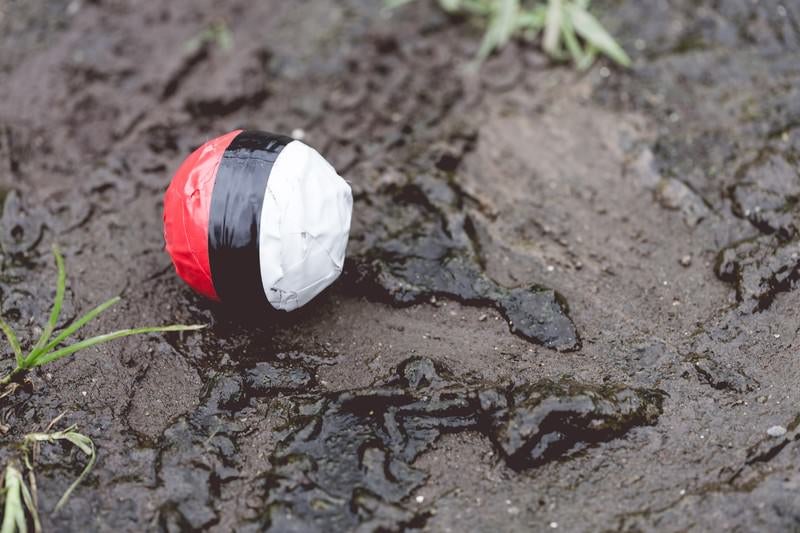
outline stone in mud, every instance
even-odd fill
[[[710,215],[711,211],[702,198],[685,183],[673,178],[668,179],[662,179],[656,190],[656,196],[661,206],[667,209],[680,211],[687,226],[692,227],[696,226]]]
[[[511,468],[522,469],[541,464],[594,443],[621,436],[632,427],[654,423],[661,412],[661,392],[616,386],[598,387],[567,381],[557,383],[548,380],[509,386],[474,386],[457,382],[445,368],[428,358],[414,358],[404,361],[386,382],[370,388],[332,393],[304,408],[270,459],[274,467],[255,483],[260,515],[253,528],[283,531],[381,530],[392,531],[423,526],[428,513],[407,508],[403,503],[428,477],[412,463],[444,433],[475,431],[489,437]]]
[[[761,439],[748,448],[745,461],[729,476],[728,483],[740,487],[745,487],[761,480],[765,472],[780,471],[782,464],[791,464],[797,451],[797,444],[800,440],[800,414],[798,414],[785,426],[774,426],[765,431]],[[781,453],[789,447],[789,453]]]
[[[773,235],[772,237],[761,237],[740,242],[722,250],[718,255],[715,270],[717,277],[723,281],[733,284],[736,290],[736,298],[740,308],[747,312],[758,312],[769,308],[777,295],[792,289],[800,276],[800,241],[785,243]]]
[[[784,426],[775,425],[767,429],[766,432],[770,437],[777,438],[784,436],[787,432],[787,430]]]
[[[479,248],[471,236],[470,220],[463,209],[463,199],[458,189],[445,180],[420,174],[403,186],[389,185],[373,196],[385,206],[383,220],[376,220],[368,239],[371,245],[366,252],[354,259],[347,277],[361,292],[372,298],[388,301],[397,305],[409,305],[427,301],[434,296],[450,297],[467,304],[494,306],[509,322],[511,331],[525,339],[559,351],[579,350],[581,343],[576,328],[569,316],[566,301],[554,290],[539,285],[512,289],[501,286],[486,276],[480,265]]]

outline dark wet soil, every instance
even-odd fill
[[[88,329],[87,334],[129,326],[178,322],[210,324],[205,331],[124,340],[92,349],[38,371],[0,405],[0,461],[14,460],[22,434],[42,430],[60,413],[95,440],[98,464],[60,513],[51,513],[57,499],[83,468],[84,456],[65,445],[44,446],[36,464],[39,498],[45,530],[105,531],[180,530],[371,531],[688,530],[793,531],[800,528],[800,319],[800,255],[800,4],[775,0],[594,2],[598,13],[636,59],[627,73],[601,63],[583,75],[549,62],[531,47],[514,44],[474,72],[464,71],[481,38],[468,21],[448,18],[423,1],[387,16],[374,1],[168,2],[0,0],[0,295],[3,314],[29,343],[38,336],[53,296],[55,269],[48,249],[55,240],[64,251],[70,278],[62,323],[117,293],[126,300]],[[176,278],[162,246],[161,199],[171,174],[188,152],[209,138],[239,127],[305,135],[352,184],[357,203],[346,271],[341,280],[308,307],[291,314],[253,314],[217,307],[194,295]],[[6,347],[0,370],[11,369],[13,357]]]

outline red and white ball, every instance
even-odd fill
[[[276,309],[290,311],[304,305],[332,283],[342,272],[351,221],[352,195],[349,185],[316,150],[297,140],[264,132],[237,130],[204,143],[186,159],[175,174],[164,198],[164,233],[167,250],[179,275],[198,293],[229,304],[245,306],[267,302]]]

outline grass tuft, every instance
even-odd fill
[[[516,35],[531,41],[541,39],[541,46],[551,59],[558,61],[571,60],[577,69],[583,70],[592,66],[599,52],[623,67],[630,67],[631,60],[624,50],[589,11],[589,0],[437,0],[439,7],[448,13],[468,15],[484,22],[487,27],[476,58],[478,62],[485,60],[491,53],[506,46]],[[416,0],[384,0],[387,8],[393,9]]]
[[[88,457],[87,463],[80,475],[67,489],[56,504],[54,511],[58,511],[67,501],[78,485],[84,480],[96,462],[96,451],[94,443],[91,438],[77,431],[77,425],[74,424],[61,431],[51,431],[52,427],[63,417],[63,412],[49,424],[45,432],[38,432],[25,435],[20,446],[25,468],[29,474],[27,485],[15,459],[9,462],[4,470],[3,486],[0,492],[0,500],[3,504],[2,524],[0,522],[0,533],[27,533],[29,516],[36,533],[41,532],[36,495],[36,480],[34,465],[40,444],[45,443],[53,444],[62,441],[70,442]]]
[[[13,461],[6,466],[3,477],[3,487],[0,494],[3,504],[3,518],[0,524],[0,533],[27,533],[27,515],[29,514],[33,523],[35,533],[41,531],[37,508],[21,473]]]
[[[66,271],[63,258],[57,246],[52,246],[58,271],[55,300],[47,323],[39,339],[27,355],[23,354],[17,336],[9,325],[0,317],[0,329],[5,335],[15,355],[16,367],[8,374],[0,378],[0,387],[7,385],[18,375],[34,368],[53,362],[87,348],[119,338],[147,333],[188,331],[202,329],[204,325],[174,325],[125,329],[87,339],[59,348],[64,342],[96,317],[119,301],[121,297],[115,297],[99,305],[75,321],[53,337],[61,311],[66,287]]]
[[[52,432],[31,433],[24,436],[22,446],[26,467],[33,476],[34,468],[34,457],[37,452],[37,446],[41,443],[55,443],[59,441],[68,441],[82,451],[88,458],[88,462],[79,476],[67,489],[57,503],[54,510],[58,511],[66,502],[75,489],[92,469],[96,461],[96,451],[94,443],[91,438],[77,431],[77,424],[73,424],[64,430]]]

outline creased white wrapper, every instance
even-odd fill
[[[350,187],[317,151],[299,141],[291,141],[279,154],[270,173],[261,213],[259,243],[259,257],[263,288],[269,302],[276,309],[290,311],[306,304],[334,281],[342,271],[350,227],[353,201]]]

